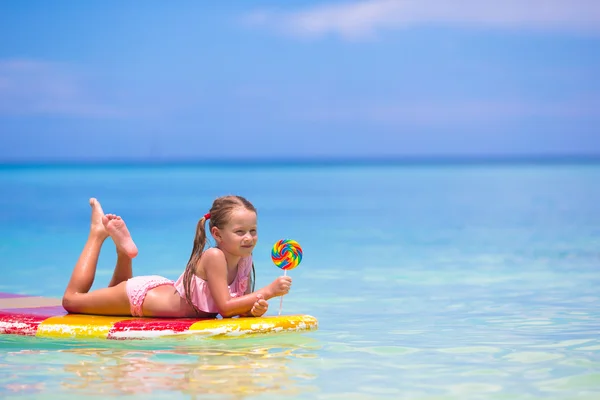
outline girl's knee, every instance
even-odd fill
[[[78,313],[79,311],[77,297],[76,299],[77,294],[75,293],[65,293],[63,296],[62,301],[62,305],[65,310],[70,313]]]

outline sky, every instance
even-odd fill
[[[261,1],[212,2],[184,1],[27,1],[0,1],[0,162],[75,160],[220,160],[385,157],[566,155],[600,155],[600,2],[596,0],[453,0]]]

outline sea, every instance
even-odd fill
[[[587,399],[600,399],[600,161],[494,161],[471,162],[447,161],[292,162],[3,164],[0,168],[0,291],[60,298],[88,234],[90,214],[88,198],[97,197],[106,211],[124,218],[140,251],[134,262],[134,275],[158,274],[176,280],[190,257],[196,224],[216,197],[234,193],[245,197],[257,207],[259,240],[254,255],[258,288],[266,285],[283,273],[270,259],[272,245],[279,239],[295,239],[303,248],[302,264],[287,273],[293,280],[292,292],[283,299],[282,314],[309,314],[319,319],[318,331],[248,338],[187,340],[178,342],[60,340],[0,334],[0,399],[64,398],[193,399]],[[107,286],[116,260],[115,246],[107,240],[100,256],[94,288]],[[278,314],[279,301],[272,299],[267,315]]]

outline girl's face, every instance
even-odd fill
[[[221,229],[214,227],[213,235],[217,241],[218,245],[222,250],[234,255],[244,257],[250,256],[258,240],[257,229],[257,216],[255,212],[240,207],[233,209],[230,215],[229,220]]]

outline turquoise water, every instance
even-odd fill
[[[124,216],[141,252],[133,266],[136,274],[159,274],[176,279],[188,260],[197,219],[207,211],[214,197],[232,193],[245,195],[259,210],[259,242],[255,252],[258,286],[267,284],[281,272],[270,262],[270,247],[279,238],[295,238],[305,249],[301,266],[290,273],[294,280],[293,290],[283,301],[283,313],[307,313],[319,318],[319,330],[309,334],[222,341],[209,340],[158,342],[64,342],[0,335],[0,397],[36,398],[40,397],[73,398],[92,395],[164,398],[307,399],[600,399],[600,165],[426,165],[296,166],[282,169],[271,166],[56,167],[0,168],[0,269],[0,291],[60,297],[85,240],[89,221],[88,197],[97,196],[106,210]],[[108,242],[101,256],[95,288],[107,285],[115,259],[114,245]],[[276,315],[279,303],[271,302],[269,315]]]

